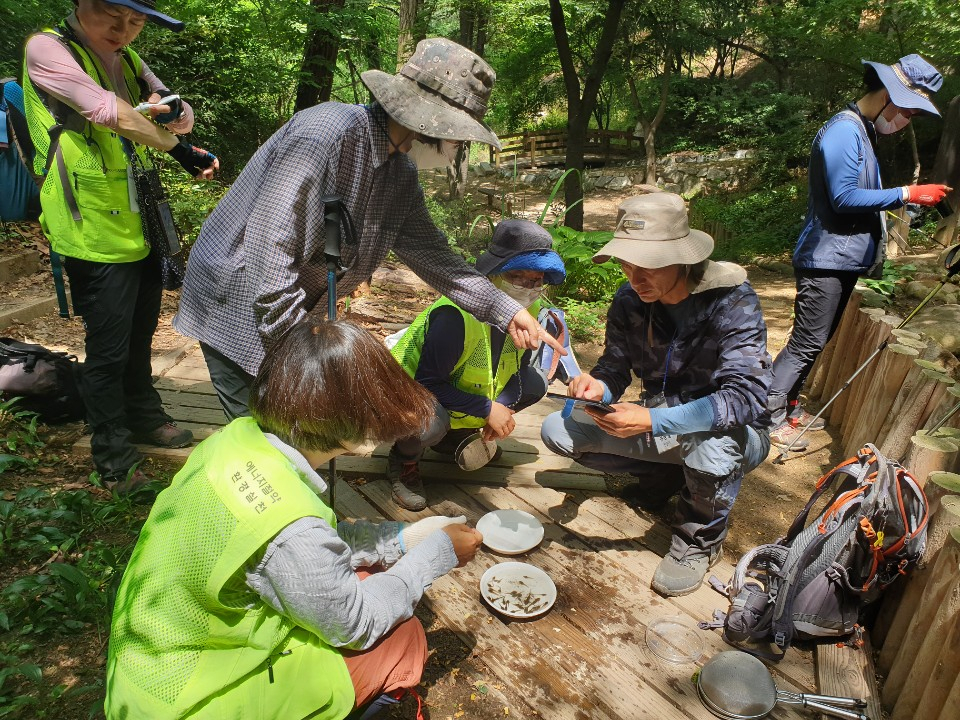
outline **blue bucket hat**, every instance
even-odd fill
[[[489,276],[511,270],[523,270],[540,271],[544,273],[544,282],[551,285],[561,284],[567,278],[562,258],[552,249],[553,239],[547,230],[532,221],[512,219],[500,221],[495,228],[489,248],[477,259],[476,268],[480,273]]]
[[[181,32],[184,28],[184,23],[156,10],[156,0],[104,0],[109,4],[125,7],[145,15],[151,22],[176,32]]]
[[[873,67],[889,95],[892,104],[900,108],[916,110],[931,115],[941,117],[940,113],[930,99],[939,90],[944,80],[936,68],[917,54],[911,54],[903,57],[895,65],[887,65],[862,59],[862,64]]]

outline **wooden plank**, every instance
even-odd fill
[[[541,470],[534,466],[521,465],[510,467],[488,466],[472,472],[465,472],[455,465],[445,460],[433,460],[426,457],[420,460],[421,477],[439,479],[449,482],[458,482],[472,484],[514,485],[601,490],[605,488],[605,482],[602,476],[581,474],[572,468],[568,471],[556,470]],[[338,457],[337,466],[346,471],[366,473],[381,475],[385,472],[385,461],[381,458],[353,456],[344,456]]]
[[[164,408],[173,419],[179,424],[186,422],[197,424],[215,426],[222,426],[227,423],[226,418],[221,408],[214,409],[199,407],[192,407],[176,402],[171,402],[166,398],[162,398]]]
[[[815,659],[818,693],[826,695],[857,697],[865,699],[868,704],[866,714],[871,718],[879,719],[883,716],[872,656],[873,655],[868,633],[863,633],[864,645],[860,648],[852,648],[845,645],[838,647],[836,643],[825,643],[816,645]]]
[[[601,477],[603,473],[583,467],[571,459],[551,453],[540,444],[524,443],[512,438],[501,442],[503,452],[500,458],[492,461],[482,469],[495,468],[507,469],[528,466],[535,471],[574,471],[580,474]],[[438,463],[458,469],[451,455],[431,451],[423,456],[420,461],[421,465],[432,463]],[[371,456],[386,461],[391,445],[384,444],[376,447]],[[481,471],[477,470],[467,474],[473,474]]]
[[[183,392],[189,392],[213,396],[217,395],[216,394],[212,384],[208,378],[192,379],[179,376],[173,376],[172,373],[160,378],[154,383],[154,387],[160,390],[169,390]]]
[[[187,390],[174,390],[166,388],[158,388],[158,391],[164,403],[172,405],[180,405],[184,407],[202,408],[214,410],[223,409],[216,395],[199,392],[194,392]]]
[[[194,382],[209,382],[209,373],[206,367],[194,367],[180,363],[169,369],[163,379],[176,379]]]
[[[650,708],[653,718],[710,718],[701,706],[690,678],[693,666],[662,663],[646,651],[644,638],[646,623],[651,619],[676,612],[664,599],[636,587],[635,579],[626,575],[619,563],[581,542],[564,528],[543,516],[545,533],[544,543],[523,558],[548,572],[558,586],[558,602],[546,618],[565,645],[564,652],[577,655],[588,663],[589,670],[578,679],[622,718],[634,718],[636,705]],[[465,514],[474,522],[491,507],[520,504],[504,489],[483,489],[481,494],[447,484],[437,489],[441,492],[433,509],[444,514]],[[485,557],[462,570],[457,576],[465,594],[477,594],[479,579],[488,563]],[[392,506],[385,483],[366,484],[360,489],[381,508]],[[627,683],[625,702],[610,688]],[[484,551],[496,561],[508,559]],[[635,551],[646,552],[641,546],[635,544]],[[704,633],[707,641],[712,634]]]
[[[671,530],[667,525],[642,512],[635,511],[620,500],[604,494],[577,492],[563,493],[543,488],[509,488],[510,494],[533,508],[549,522],[558,522],[600,553],[608,554],[617,559],[624,569],[635,577],[640,587],[647,588],[660,558],[669,550]],[[811,654],[795,647],[774,669],[780,676],[779,681],[810,692],[815,687]],[[688,596],[665,599],[679,611],[697,621],[711,618],[716,608],[726,609],[723,597],[705,585]],[[722,578],[730,577],[734,565],[722,559],[709,572]],[[636,543],[645,546],[650,552],[636,551]],[[720,634],[711,632],[717,639]]]
[[[480,603],[478,590],[480,578],[484,571],[502,559],[490,553],[481,552],[475,561],[452,575],[461,590],[461,599],[454,607],[489,615],[493,626],[500,624],[524,638],[524,644],[535,643],[553,654],[544,658],[544,666],[538,666],[539,653],[532,653],[530,647],[523,656],[512,652],[503,653],[500,642],[490,642],[481,656],[488,663],[497,656],[497,664],[522,678],[531,674],[540,680],[544,673],[551,674],[558,671],[569,680],[576,677],[576,685],[591,705],[589,717],[595,717],[599,709],[603,716],[618,718],[632,717],[639,699],[638,689],[646,684],[635,668],[630,667],[600,644],[584,636],[566,617],[591,589],[589,585],[554,574],[558,589],[558,599],[554,609],[541,619],[521,623],[506,621],[491,613]],[[660,718],[710,717],[693,713],[678,714],[676,705],[661,697],[644,694],[643,701]],[[474,517],[487,511],[483,506],[478,510],[460,505],[450,496],[434,508],[447,514],[462,512]],[[384,502],[389,502],[388,491],[382,482],[365,484],[362,490]],[[477,636],[478,650],[481,639]],[[545,560],[541,553],[540,562]]]

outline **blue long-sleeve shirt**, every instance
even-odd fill
[[[885,235],[883,211],[903,206],[905,202],[903,188],[883,189],[875,149],[875,133],[872,123],[864,118],[852,103],[848,108],[831,118],[820,130],[812,143],[808,174],[808,203],[806,219],[793,256],[793,265],[799,269],[816,269],[862,273],[878,262]]]

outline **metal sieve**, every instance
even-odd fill
[[[460,468],[466,471],[472,471],[483,467],[491,461],[498,447],[496,442],[484,440],[481,432],[474,432],[461,442],[456,451],[455,456],[456,461]]]
[[[714,656],[704,664],[697,679],[697,691],[702,703],[712,714],[725,720],[754,720],[766,717],[779,702],[801,705],[823,713],[851,720],[869,720],[868,716],[858,711],[866,707],[866,702],[860,699],[797,693],[778,690],[768,669],[758,658],[741,651],[725,651]]]

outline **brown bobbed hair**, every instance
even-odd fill
[[[434,413],[434,396],[410,377],[382,344],[363,328],[346,321],[329,321],[324,323],[305,322],[295,325],[269,350],[251,387],[250,410],[262,431],[274,434],[289,445],[302,450],[327,452],[345,444],[360,444],[369,440],[387,442],[418,433]]]

